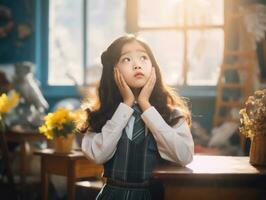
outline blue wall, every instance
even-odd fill
[[[7,63],[11,63],[23,61],[34,61],[35,55],[35,44],[34,40],[35,40],[35,0],[0,0],[0,5],[6,6],[11,10],[13,18],[14,24],[12,31],[4,38],[0,38],[0,64]],[[31,34],[27,38],[23,39],[18,39],[17,28],[19,24],[26,24],[31,30]],[[0,25],[5,25],[3,24],[7,22],[2,22]]]

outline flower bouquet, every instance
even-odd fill
[[[255,92],[254,96],[250,96],[246,102],[245,104],[245,108],[241,109],[240,112],[240,122],[241,124],[239,129],[240,133],[251,139],[250,158],[250,163],[256,165],[266,165],[266,89],[262,89],[264,90],[259,90]]]
[[[71,111],[67,109],[63,108],[59,108],[53,113],[48,113],[44,118],[44,124],[39,127],[40,134],[41,133],[45,135],[47,139],[54,139],[54,147],[56,152],[65,153],[69,153],[72,149],[72,144],[76,127],[76,122],[78,118],[79,112],[80,111]]]

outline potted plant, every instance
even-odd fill
[[[39,127],[39,131],[46,136],[46,138],[51,140],[54,139],[54,147],[56,152],[63,153],[69,153],[72,149],[72,144],[74,136],[76,124],[77,118],[78,120],[78,115],[79,111],[71,111],[65,108],[58,108],[55,112],[51,113],[49,113],[44,117],[44,121],[43,125]]]
[[[251,139],[250,156],[250,163],[256,165],[266,165],[266,89],[262,89],[264,90],[259,90],[255,92],[254,96],[250,96],[246,102],[245,103],[245,108],[241,109],[240,112],[240,122],[241,124],[239,129],[242,134]]]

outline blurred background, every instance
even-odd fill
[[[192,132],[195,143],[195,153],[211,155],[227,155],[240,156],[249,154],[250,141],[239,134],[239,112],[247,98],[259,89],[266,88],[266,42],[265,38],[266,22],[266,0],[124,0],[0,0],[0,81],[1,93],[15,89],[22,94],[21,107],[6,121],[10,129],[20,129],[34,132],[42,122],[43,116],[59,107],[66,107],[70,109],[77,109],[85,95],[89,98],[94,95],[102,70],[100,55],[115,38],[127,33],[135,34],[146,40],[151,47],[160,66],[165,82],[176,90],[179,94],[187,99],[193,118]],[[29,147],[43,148],[43,142],[36,142]],[[76,148],[79,148],[81,136],[77,136]],[[29,118],[23,120],[19,116],[25,116],[25,112]],[[14,151],[18,148],[15,144]],[[30,90],[31,94],[26,93]]]

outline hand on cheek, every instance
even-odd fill
[[[122,75],[117,67],[115,67],[113,72],[114,74],[114,78],[117,86],[123,99],[123,102],[129,106],[131,107],[133,104],[135,100],[135,98],[132,91],[127,84],[124,79]]]
[[[143,112],[151,106],[149,100],[150,97],[153,90],[154,86],[156,82],[156,76],[155,69],[156,68],[152,67],[151,75],[150,76],[146,83],[143,87],[139,95],[137,100],[142,110]]]

